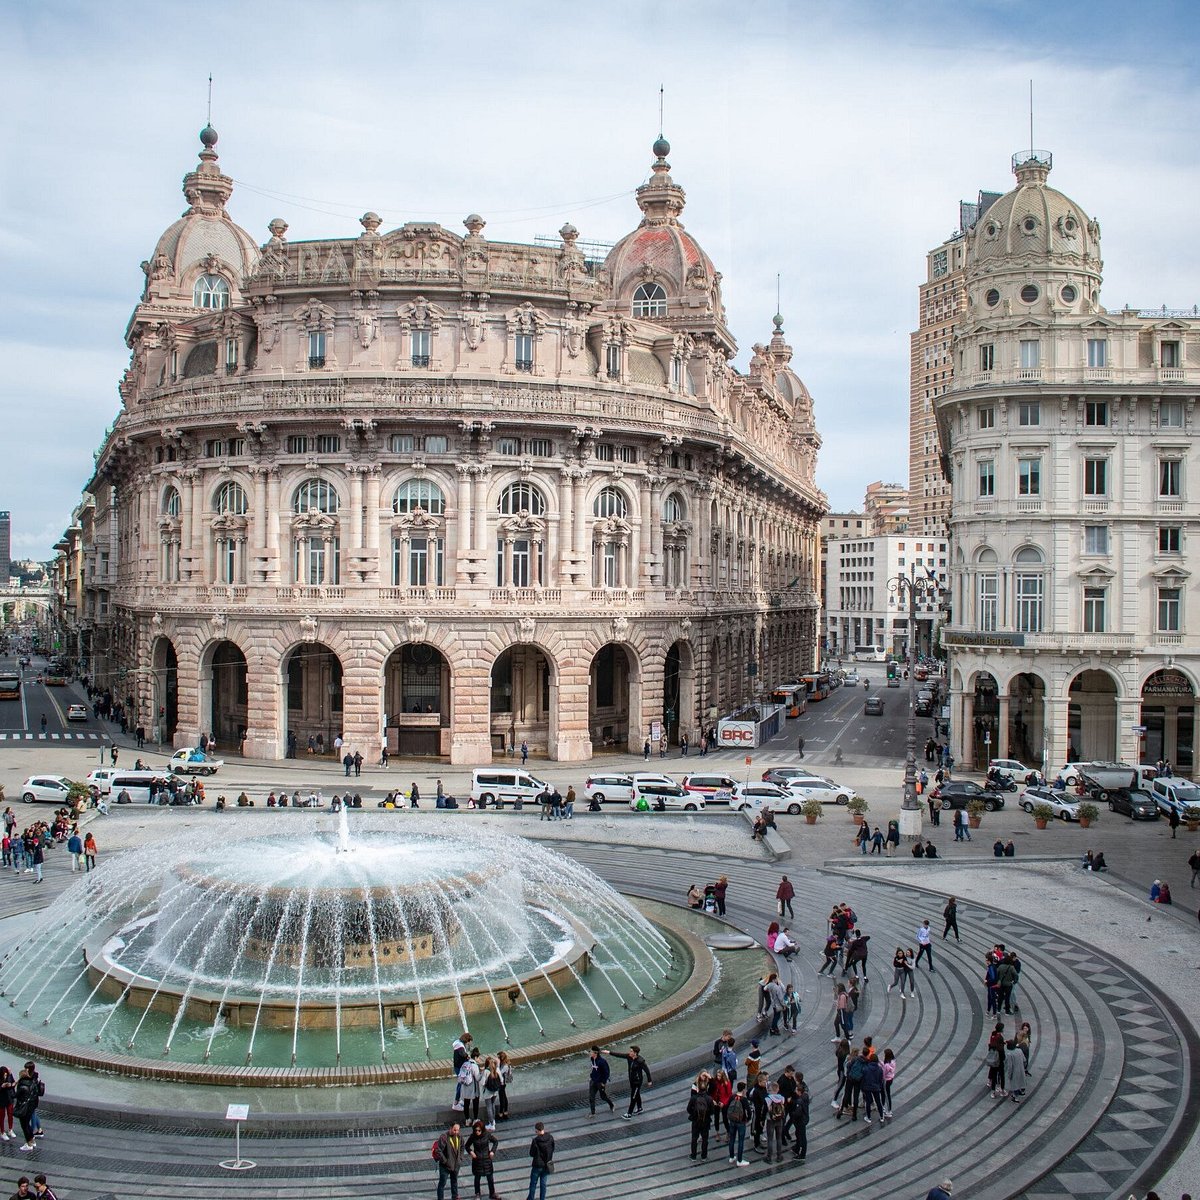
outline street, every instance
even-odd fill
[[[0,700],[0,745],[33,748],[43,742],[97,742],[106,738],[106,732],[92,714],[91,706],[80,684],[75,681],[62,687],[49,687],[38,681],[39,675],[44,675],[47,663],[45,658],[34,656],[30,667],[21,672],[16,654],[0,656],[0,671],[15,671],[24,675],[20,700]],[[67,721],[67,708],[74,703],[83,704],[87,711],[87,721]]]

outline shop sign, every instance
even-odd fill
[[[1142,697],[1178,697],[1191,699],[1195,697],[1190,682],[1181,672],[1167,669],[1158,671],[1149,678],[1142,689]]]

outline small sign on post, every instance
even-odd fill
[[[255,1168],[256,1163],[247,1159],[243,1159],[240,1153],[240,1128],[241,1122],[247,1120],[249,1115],[249,1104],[229,1104],[227,1107],[226,1120],[235,1122],[235,1155],[233,1159],[222,1160],[219,1164],[223,1169],[241,1171]]]
[[[753,760],[751,756],[745,756],[745,765],[748,766],[752,765]]]

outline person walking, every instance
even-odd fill
[[[639,1045],[631,1045],[626,1055],[629,1090],[629,1105],[623,1119],[631,1119],[635,1113],[641,1114],[643,1110],[641,1090],[643,1086],[653,1086],[653,1080],[647,1062],[642,1056]]]
[[[590,1053],[589,1103],[590,1115],[594,1117],[596,1113],[596,1100],[598,1096],[608,1104],[611,1113],[615,1107],[606,1090],[610,1075],[610,1069],[607,1060],[598,1046],[592,1045]]]
[[[650,757],[651,747],[651,740],[647,737],[644,742],[643,751],[643,756],[645,761],[648,761]]]
[[[530,1181],[527,1200],[546,1200],[547,1190],[547,1179],[554,1169],[554,1161],[555,1141],[552,1134],[547,1131],[543,1122],[538,1120],[534,1127],[535,1132],[530,1144],[529,1153],[531,1161]]]
[[[499,1200],[494,1183],[494,1158],[499,1145],[497,1137],[485,1127],[482,1121],[476,1120],[465,1144],[465,1149],[470,1159],[474,1184],[474,1195],[481,1196],[481,1184],[486,1180],[489,1200]]]
[[[871,837],[870,825],[864,821],[858,827],[856,834],[856,838],[862,855],[867,855]]]
[[[896,849],[898,849],[900,842],[900,834],[898,821],[894,820],[889,820],[887,829],[885,850],[887,857],[892,857]]]
[[[1200,848],[1192,853],[1187,862],[1187,864],[1191,870],[1190,888],[1195,888],[1197,884],[1197,879],[1200,878]]]
[[[897,946],[893,960],[894,974],[892,983],[888,985],[886,992],[890,993],[894,987],[899,986],[901,999],[905,999],[906,985],[915,997],[915,975],[911,961],[912,951]]]
[[[853,1013],[850,1007],[849,995],[844,984],[838,983],[836,987],[834,1029],[835,1040],[851,1036],[853,1027]]]
[[[931,973],[934,971],[932,954],[930,921],[925,918],[915,933],[918,946],[914,969],[918,968],[922,957],[927,958],[928,968]]]
[[[803,760],[805,756],[805,737],[799,736],[797,746],[799,759]]]
[[[844,976],[851,970],[858,974],[860,964],[863,984],[868,982],[867,975],[868,945],[871,936],[863,934],[861,931],[857,931],[847,947],[842,974]]]
[[[878,826],[875,826],[872,834],[871,841],[872,847],[871,854],[882,854],[884,843],[884,834]]]
[[[1169,812],[1168,817],[1168,824],[1171,831],[1172,840],[1176,838],[1177,832],[1180,822],[1179,814],[1176,808],[1172,807]]]
[[[97,849],[96,843],[93,835],[89,829],[85,836],[83,844],[83,849],[86,871],[89,872],[95,868]]]
[[[689,739],[687,733],[682,733],[680,736],[680,743],[681,757],[687,757],[689,746]]]
[[[0,1140],[15,1139],[14,1107],[17,1081],[7,1066],[0,1066]]]
[[[738,1081],[736,1090],[727,1108],[726,1117],[729,1139],[728,1145],[729,1149],[728,1160],[731,1165],[748,1166],[749,1162],[745,1158],[745,1150],[746,1130],[750,1115],[750,1106],[747,1096],[747,1086],[745,1081]]]
[[[712,1113],[713,1102],[708,1090],[709,1078],[707,1072],[702,1072],[696,1083],[692,1087],[686,1112],[691,1124],[690,1158],[695,1161],[699,1145],[701,1158],[707,1159],[708,1152],[709,1130]]]
[[[952,895],[948,900],[943,910],[944,924],[943,941],[948,935],[952,930],[957,941],[961,941],[957,921],[957,899]]]
[[[523,767],[527,765],[529,750],[527,740],[523,740],[520,747],[521,757],[521,762]]]
[[[776,897],[778,905],[778,915],[782,918],[785,914],[785,906],[788,917],[795,919],[792,904],[796,890],[785,873],[776,892]]]
[[[353,765],[355,777],[361,777],[361,769],[364,761],[362,753],[356,750],[353,756]]]

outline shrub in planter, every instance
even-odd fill
[[[1079,823],[1082,828],[1088,828],[1093,821],[1099,820],[1099,808],[1094,804],[1086,802],[1080,804],[1078,809],[1079,817]]]
[[[1033,806],[1031,813],[1034,819],[1036,828],[1041,829],[1045,829],[1049,821],[1053,820],[1056,811],[1049,805],[1044,803],[1038,803]]]
[[[800,811],[805,818],[807,824],[815,824],[818,818],[823,815],[824,809],[822,802],[814,798],[809,798],[802,803]]]
[[[968,821],[971,828],[979,828],[982,816],[986,810],[986,806],[984,802],[976,797],[967,802]]]
[[[863,797],[856,794],[850,798],[847,804],[847,809],[855,823],[861,823],[865,814],[869,811],[869,804]]]
[[[1200,828],[1200,807],[1193,805],[1183,807],[1182,818],[1187,825],[1189,831],[1195,831]]]

